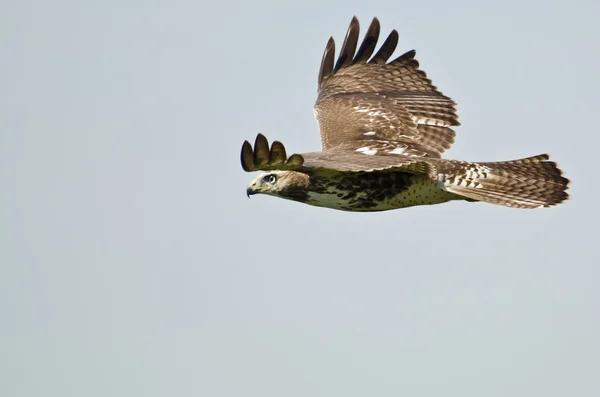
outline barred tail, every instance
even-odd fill
[[[512,161],[472,163],[449,161],[439,165],[438,170],[447,190],[468,199],[518,208],[534,208],[551,207],[561,203],[569,198],[567,191],[570,180],[562,176],[562,172],[555,162],[549,161],[549,155],[544,154],[536,156]]]

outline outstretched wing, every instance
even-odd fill
[[[357,52],[359,22],[354,16],[348,30],[338,59],[334,66],[335,43],[332,37],[328,42],[323,56],[319,74],[319,89],[315,112],[321,134],[322,151],[355,151],[365,154],[378,155],[390,153],[408,156],[439,158],[454,142],[455,132],[449,127],[459,125],[455,102],[437,90],[423,71],[419,70],[419,63],[414,59],[415,51],[410,51],[386,64],[396,47],[399,34],[393,29],[377,53],[372,57],[379,36],[380,26],[378,19],[374,18]]]
[[[248,141],[244,142],[241,152],[241,162],[243,169],[247,172],[262,170],[286,170],[301,171],[306,173],[333,172],[357,172],[381,170],[392,170],[413,173],[426,174],[433,178],[435,174],[435,169],[430,162],[414,157],[392,154],[383,154],[376,156],[369,156],[353,151],[331,151],[297,154],[287,157],[284,145],[278,141],[274,141],[270,148],[267,140],[262,134],[258,134],[253,147]]]

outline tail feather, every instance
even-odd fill
[[[447,190],[468,199],[519,208],[535,208],[550,207],[560,204],[569,198],[567,191],[570,181],[565,178],[555,162],[550,161],[548,154],[544,154],[514,161],[472,163],[457,161],[450,161],[442,163],[437,167],[441,178],[445,185]]]

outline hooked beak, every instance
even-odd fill
[[[269,189],[264,187],[256,180],[255,180],[247,187],[246,191],[247,197],[250,197],[251,195],[255,195],[267,190]]]
[[[247,186],[246,193],[248,198],[252,195],[254,195],[258,193],[261,189],[259,188],[257,188],[257,181],[256,179],[252,181],[248,187]]]

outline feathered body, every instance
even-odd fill
[[[438,204],[463,198],[444,189],[441,182],[432,180],[422,175],[399,173],[371,172],[363,174],[359,173],[352,175],[347,175],[329,180],[325,191],[311,191],[305,203],[313,205],[341,210],[363,212],[382,211],[418,205]]]
[[[397,44],[398,34],[393,30],[373,57],[380,30],[378,19],[373,20],[358,51],[359,24],[355,17],[351,23],[338,58],[334,65],[335,43],[329,39],[324,53],[319,74],[319,93],[314,109],[321,133],[322,152],[287,155],[284,145],[276,141],[270,146],[264,135],[258,134],[253,147],[247,140],[242,147],[241,160],[244,171],[267,170],[247,188],[248,195],[262,193],[317,206],[349,211],[382,211],[418,205],[437,204],[453,200],[482,201],[517,208],[549,207],[561,203],[569,197],[566,192],[569,182],[546,154],[523,159],[501,162],[470,162],[442,159],[441,155],[452,145],[456,134],[451,127],[459,125],[455,103],[433,86],[414,58],[416,52],[410,51],[387,63]]]

